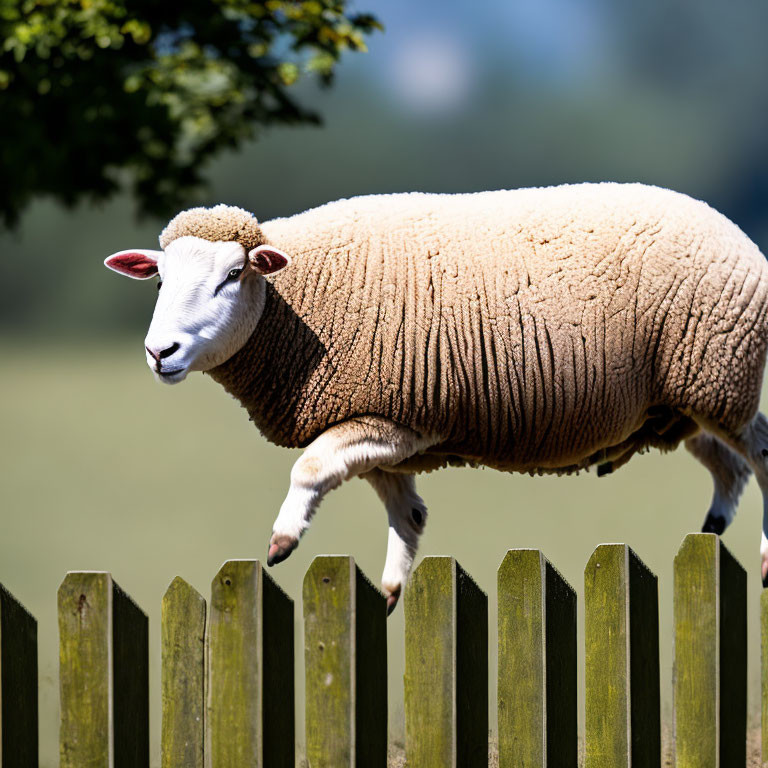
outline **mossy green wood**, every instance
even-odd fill
[[[207,702],[207,741],[210,752],[210,765],[219,768],[294,768],[294,726],[293,611],[292,602],[271,579],[257,560],[234,560],[225,563],[213,581],[208,629],[209,661],[209,684]]]
[[[691,535],[685,537],[674,562],[675,664],[674,684],[676,751],[676,768],[714,768],[718,766],[719,730],[718,706],[719,682],[719,547],[715,534]]]
[[[307,761],[314,768],[385,768],[387,757],[386,618],[386,601],[348,556],[322,556],[315,559],[306,573],[303,586],[303,603],[305,627],[306,727]]]
[[[405,650],[406,654],[404,684],[407,761],[416,768],[456,768],[455,741],[455,714],[456,596],[455,579],[456,561],[452,558],[429,557],[424,559],[413,574],[404,597],[405,625]]]
[[[597,546],[585,570],[585,594],[586,768],[618,768],[622,766],[657,768],[661,765],[658,635],[658,599],[657,580],[630,548],[620,543]]]
[[[145,768],[149,761],[148,698],[148,626],[146,617],[106,572],[72,572],[66,576],[58,592],[58,607],[60,642],[60,764],[61,768]]]
[[[113,764],[113,739],[111,713],[112,667],[112,579],[109,573],[68,573],[58,591],[58,613],[60,644],[60,768],[110,768]]]
[[[746,574],[715,534],[691,534],[686,536],[675,559],[674,573],[675,651],[675,715],[677,768],[727,768],[746,765]]]
[[[575,768],[578,761],[577,738],[576,639],[576,597],[574,591],[539,551],[522,549],[508,551],[498,571],[498,731],[500,768],[520,768],[543,767]]]
[[[760,603],[761,643],[761,711],[762,715],[761,722],[761,751],[763,764],[768,766],[768,589],[764,589],[761,594]]]
[[[427,557],[417,568],[405,593],[406,657],[404,686],[406,730],[406,753],[409,768],[473,768],[487,765],[488,701],[488,629],[487,598],[452,557]]]
[[[0,584],[0,768],[38,768],[38,690],[37,667],[37,624],[34,617]]]
[[[354,632],[355,617],[354,606],[355,581],[353,571],[355,567],[349,557],[321,557],[314,560],[303,581],[303,604],[305,625],[306,735],[307,759],[312,767],[337,768],[355,766],[354,671],[356,650]]]
[[[586,713],[585,724],[587,768],[617,768],[630,765],[631,755],[629,740],[629,654],[628,579],[626,559],[626,547],[622,545],[610,546],[605,545],[597,548],[592,555],[585,571],[585,652]]]
[[[204,708],[206,601],[195,589],[180,577],[176,577],[169,586],[162,600],[161,613],[161,633],[162,663],[161,680],[162,702],[161,768],[204,768]]]

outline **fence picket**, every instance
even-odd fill
[[[768,766],[768,589],[763,589],[760,600],[761,651],[761,752],[763,764]]]
[[[306,746],[308,763],[315,768],[385,768],[387,759],[387,686],[386,601],[349,556],[321,556],[315,558],[305,576],[303,587],[303,604],[305,627],[306,715]]]
[[[161,674],[162,705],[161,768],[204,768],[204,707],[206,601],[198,592],[180,577],[175,577],[162,599],[161,612],[162,669]]]
[[[207,709],[208,744],[210,751],[210,764],[216,768],[294,768],[294,692],[293,603],[268,575],[257,560],[233,560],[225,563],[213,580],[208,634],[209,656],[209,683]]]
[[[500,768],[574,768],[578,765],[577,738],[577,707],[576,594],[570,586],[538,550],[519,549],[508,551],[498,571],[498,731]]]
[[[148,619],[106,572],[69,572],[58,590],[58,608],[60,643],[60,695],[61,701],[60,768],[80,768],[85,765],[94,768],[147,768],[149,762],[148,675]]]
[[[596,547],[585,570],[585,596],[586,768],[658,768],[661,763],[658,598],[657,578],[627,545],[607,544]]]
[[[405,677],[404,681],[407,761],[412,768],[486,768],[488,759],[488,620],[487,597],[452,557],[426,557],[415,571],[405,595],[406,647]]]
[[[0,583],[0,767],[5,768],[38,768],[38,688],[37,659],[37,621]]]
[[[688,534],[682,543],[674,562],[675,663],[675,686],[676,768],[701,768],[707,766],[743,767],[746,763],[746,573],[715,534]]]
[[[226,561],[214,579],[209,613],[204,598],[178,576],[167,589],[162,602],[162,768],[295,768],[293,603],[255,560]],[[58,618],[60,637],[60,768],[149,768],[148,619],[106,572],[70,572],[58,589]],[[452,557],[427,557],[415,571],[404,597],[406,651],[404,685],[407,764],[412,768],[481,768],[488,761],[488,619],[486,595]],[[349,556],[319,556],[313,561],[304,578],[307,764],[321,768],[385,768],[387,747],[386,603]],[[498,684],[499,768],[576,768],[576,599],[574,591],[538,550],[509,550],[498,570]],[[735,768],[746,765],[747,683],[746,636],[746,573],[716,535],[691,533],[683,541],[674,562],[675,665],[673,678],[676,768]],[[657,579],[628,546],[599,545],[585,569],[586,768],[661,768]],[[0,586],[0,768],[31,768],[37,764],[37,622]],[[768,589],[761,596],[763,755],[768,755]]]

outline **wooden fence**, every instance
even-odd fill
[[[281,768],[295,765],[293,602],[254,559],[226,562],[212,582],[210,603],[179,577],[172,582],[162,601],[162,768]],[[415,571],[404,597],[406,659],[404,680],[407,764],[411,768],[471,768],[488,765],[488,612],[486,595],[452,557],[427,557]],[[387,757],[386,603],[349,556],[316,557],[304,578],[303,598],[306,693],[306,757],[311,768],[385,768]],[[58,593],[61,709],[60,750],[61,768],[146,768],[149,763],[147,618],[106,572],[71,572],[65,578]],[[511,550],[498,570],[498,747],[500,768],[574,768],[577,764],[576,593],[538,550]],[[675,669],[674,680],[676,763],[677,768],[734,768],[746,764],[746,573],[714,534],[690,534],[683,542],[674,562]],[[661,761],[657,579],[628,546],[611,543],[597,547],[585,569],[585,743],[587,768],[659,768]],[[7,591],[0,589],[0,767],[37,767],[36,622]],[[764,671],[768,665],[768,590],[761,602]],[[768,692],[763,684],[763,755],[766,751]]]

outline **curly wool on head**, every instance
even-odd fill
[[[238,207],[220,204],[211,208],[199,207],[188,209],[177,214],[162,231],[159,237],[160,246],[164,249],[173,241],[184,236],[198,237],[212,242],[225,241],[237,241],[248,251],[266,242],[256,217],[251,213]]]

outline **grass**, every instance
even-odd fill
[[[0,579],[39,619],[41,690],[41,767],[58,765],[56,590],[67,570],[107,569],[150,616],[152,766],[159,765],[159,599],[174,576],[180,574],[205,595],[221,562],[234,557],[264,557],[270,529],[287,487],[290,468],[298,453],[267,445],[234,402],[208,378],[197,374],[176,388],[155,384],[143,361],[141,338],[129,344],[17,344],[0,340],[3,367],[0,421],[3,438],[0,448]],[[640,456],[615,475],[598,480],[593,473],[571,478],[513,476],[486,470],[447,470],[422,477],[418,485],[431,513],[420,554],[453,554],[489,595],[489,615],[495,616],[495,572],[507,548],[539,546],[582,596],[584,566],[597,543],[627,541],[660,579],[662,688],[665,711],[671,708],[672,622],[672,560],[684,534],[700,527],[711,493],[708,474],[683,451],[667,456]],[[349,552],[376,583],[384,563],[387,523],[383,510],[366,483],[354,480],[329,496],[298,551],[271,573],[296,602],[297,699],[301,701],[304,676],[300,595],[303,575],[315,554]],[[738,518],[723,540],[749,571],[750,712],[757,712],[759,691],[758,560],[761,502],[753,482],[745,495]],[[390,728],[393,743],[402,739],[403,617],[400,607],[389,620]],[[490,669],[495,669],[495,639],[492,627]],[[303,713],[298,708],[297,733],[302,741]]]

